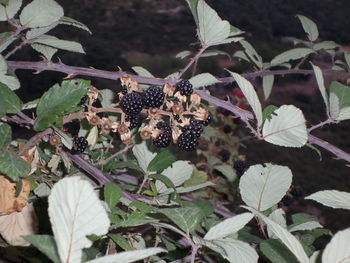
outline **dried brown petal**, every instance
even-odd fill
[[[158,108],[150,108],[148,111],[148,116],[151,118],[157,119],[161,118],[160,111]]]
[[[59,136],[55,134],[55,135],[50,136],[49,142],[51,145],[56,147],[61,145],[62,143],[60,136]]]
[[[26,179],[22,179],[22,188],[20,193],[16,198],[16,183],[9,180],[6,176],[2,175],[0,175],[0,214],[9,214],[15,211],[19,212],[20,211],[27,205],[29,193],[30,191],[30,182]]]
[[[145,127],[141,129],[140,134],[141,138],[145,140],[151,138],[153,127],[149,126],[145,126]]]
[[[201,96],[196,93],[193,93],[190,98],[191,103],[193,103],[195,105],[199,105],[201,102]]]
[[[120,123],[119,128],[118,126],[118,131],[120,135],[122,135],[130,132],[130,131],[126,123]]]
[[[86,115],[86,117],[90,124],[94,126],[99,125],[101,124],[101,120],[96,114],[96,113],[91,112],[87,112]]]
[[[121,134],[120,137],[123,143],[127,145],[132,143],[131,133],[130,131],[127,133]]]
[[[0,216],[0,234],[10,245],[15,246],[27,246],[31,245],[21,237],[23,236],[30,235],[34,234],[38,232],[38,223],[37,225],[38,220],[35,213],[34,209],[33,204],[29,204],[20,212],[15,212],[8,215]]]
[[[182,131],[178,128],[173,128],[172,133],[172,137],[174,144],[176,144],[178,140],[178,137],[181,135]]]
[[[139,85],[137,81],[135,81],[131,80],[131,76],[127,74],[124,75],[120,78],[121,82],[121,84],[126,86],[129,87],[129,92],[136,91],[140,90],[139,89]]]
[[[109,134],[112,127],[112,121],[108,118],[104,117],[103,119],[102,117],[101,124],[101,133],[105,134]]]
[[[201,120],[205,120],[207,119],[209,114],[208,112],[209,111],[203,108],[199,108],[195,113],[194,111],[194,115],[196,119]]]
[[[180,102],[186,102],[187,96],[181,95],[180,92],[176,92],[174,96],[178,99],[179,99]]]
[[[173,95],[175,91],[175,87],[168,83],[167,82],[164,86],[164,90],[163,88],[164,93],[168,96],[173,96]]]
[[[183,105],[178,104],[174,104],[171,109],[174,114],[181,114],[185,111],[184,110],[182,106]]]

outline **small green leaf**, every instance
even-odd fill
[[[2,0],[2,3],[3,5],[0,5],[0,21],[6,21],[12,19],[16,14],[19,10],[22,4],[22,0]],[[3,6],[4,4],[6,6]]]
[[[30,45],[35,50],[40,53],[44,56],[49,60],[51,60],[53,56],[58,50],[58,49],[45,45],[34,43]]]
[[[173,155],[169,149],[163,149],[155,156],[149,164],[147,170],[150,171],[159,171],[163,170],[167,168],[173,163],[176,161],[176,158],[174,154]]]
[[[0,83],[0,113],[16,113],[20,111],[21,109],[21,104],[20,100],[16,94],[9,88],[6,85],[2,83]]]
[[[141,167],[144,172],[145,172],[149,171],[147,169],[149,164],[153,159],[156,155],[156,153],[153,153],[149,150],[145,141],[143,141],[143,142],[134,146],[132,150],[133,154],[136,158],[140,167]]]
[[[11,142],[12,138],[12,133],[11,126],[8,126],[10,125],[4,123],[0,123],[0,147],[2,147],[6,146]]]
[[[203,74],[199,74],[193,77],[189,80],[195,89],[196,88],[204,87],[209,86],[218,83],[220,83],[220,80],[219,80],[215,77],[209,73],[201,73]]]
[[[61,24],[73,26],[84,30],[92,34],[92,33],[88,27],[84,24],[74,19],[67,17],[64,16],[59,19],[58,23]]]
[[[18,181],[19,177],[23,177],[28,175],[30,171],[31,167],[32,166],[16,154],[8,150],[0,150],[0,173],[4,174],[11,178],[14,181]]]
[[[330,92],[334,93],[338,97],[339,101],[339,108],[341,109],[350,106],[350,87],[342,84],[342,83],[335,81],[333,81],[330,86]]]
[[[264,240],[264,241],[260,243],[260,249],[263,254],[273,263],[296,263],[298,262],[295,257],[282,242],[276,239],[271,239],[267,240]]]
[[[218,165],[214,167],[214,170],[216,170],[223,174],[229,182],[234,182],[237,178],[236,172],[234,170],[232,166],[233,165]]]
[[[271,66],[276,66],[292,60],[297,60],[306,56],[314,52],[315,51],[309,48],[295,48],[290,50],[289,50],[282,53],[273,58],[271,62]]]
[[[48,26],[53,23],[58,21],[64,14],[63,8],[59,4],[53,0],[35,0],[31,2],[31,3],[24,7],[20,15],[20,23],[25,26],[31,28]]]
[[[266,119],[270,119],[273,117],[271,116],[278,108],[278,107],[274,105],[268,105],[263,111],[263,123]]]
[[[137,75],[141,76],[154,78],[154,75],[151,73],[146,69],[142,67],[138,66],[135,66],[131,68],[137,73]]]
[[[266,101],[270,95],[273,87],[274,81],[274,75],[268,75],[263,77],[263,88],[265,99]]]
[[[143,172],[142,168],[138,166],[135,162],[130,161],[122,162],[116,160],[112,160],[106,164],[103,168],[108,171],[110,171],[116,169],[122,169],[126,168],[138,171]]]
[[[104,186],[104,200],[108,205],[111,208],[109,209],[114,209],[116,205],[119,201],[122,195],[122,191],[120,187],[114,183],[110,182],[107,182]]]
[[[319,34],[317,26],[312,20],[302,15],[297,15],[298,18],[301,22],[304,30],[307,34],[310,41],[314,41],[318,39]]]
[[[84,80],[74,79],[64,81],[60,87],[58,84],[55,85],[42,95],[38,103],[36,112],[37,114],[37,118],[34,125],[34,129],[38,131],[43,130],[47,128],[59,120],[59,116],[63,115],[66,111],[78,104],[81,98],[87,93],[87,89],[90,85],[90,81]]]
[[[198,1],[200,0],[186,0],[186,2],[187,2],[189,6],[195,21],[198,27],[199,22],[198,21],[198,15],[197,11]]]
[[[263,63],[262,58],[257,52],[251,44],[245,40],[241,40],[240,43],[243,47],[245,49],[243,54],[238,53],[237,52],[236,56],[238,55],[243,59],[249,62],[253,62],[257,67],[261,68],[263,67]],[[241,54],[239,55],[238,54]]]
[[[23,237],[24,239],[30,243],[49,258],[51,260],[55,263],[59,263],[61,262],[58,254],[56,244],[54,239],[53,236],[47,235],[28,235]]]
[[[127,251],[129,250],[133,250],[133,247],[129,244],[128,240],[121,235],[119,234],[110,234],[108,235],[118,246]]]
[[[38,44],[45,45],[53,48],[65,50],[73,52],[76,52],[85,54],[85,52],[82,47],[81,44],[74,41],[70,41],[64,40],[59,39],[53,36],[47,35],[43,35],[39,37],[38,37],[35,39],[34,39],[33,43]]]
[[[175,190],[175,186],[173,182],[167,177],[163,175],[159,174],[151,174],[153,175],[149,175],[149,179],[150,178],[157,180],[158,180],[164,184],[167,188],[171,188]],[[157,191],[158,193],[158,190]]]

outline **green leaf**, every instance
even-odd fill
[[[272,118],[272,114],[274,114],[274,113],[278,108],[277,106],[273,105],[268,105],[263,111],[263,121],[264,123],[266,119],[270,119]]]
[[[289,50],[282,53],[273,58],[271,62],[271,66],[276,66],[292,60],[297,60],[306,56],[314,52],[315,51],[309,48],[295,48],[290,50]]]
[[[319,191],[304,198],[306,199],[310,199],[329,207],[336,208],[346,209],[350,210],[350,193],[341,191],[333,190],[326,190],[322,191]]]
[[[12,75],[0,75],[0,79],[3,84],[8,85],[6,86],[12,90],[16,90],[19,89],[21,85],[18,79],[15,75],[11,76]]]
[[[202,216],[201,209],[196,207],[186,207],[182,208],[171,208],[157,209],[156,211],[163,214],[169,218],[171,220],[181,229],[187,233],[190,233],[194,231],[200,222],[202,218]]]
[[[237,178],[236,172],[235,171],[232,166],[233,165],[218,165],[213,168],[213,169],[218,171],[224,175],[229,182],[234,182]]]
[[[92,34],[92,33],[88,27],[84,24],[74,19],[67,17],[64,16],[59,19],[58,23],[61,24],[73,26],[84,30]]]
[[[38,37],[35,39],[34,39],[33,43],[38,44],[49,46],[53,48],[65,50],[73,52],[81,53],[85,54],[85,52],[82,47],[81,44],[74,41],[70,41],[64,40],[59,39],[53,36],[47,35],[43,35],[39,37]]]
[[[323,75],[321,70],[318,66],[311,64],[313,68],[316,78],[319,90],[320,90],[321,94],[326,106],[327,112],[328,114],[329,110],[329,104],[328,95],[324,84],[324,80]]]
[[[133,250],[133,247],[129,244],[128,240],[121,235],[119,234],[109,234],[108,236],[120,247],[125,250]]]
[[[326,247],[322,255],[322,263],[329,263],[340,262],[338,263],[345,262],[343,263],[348,262],[350,255],[349,251],[350,243],[350,228],[347,228],[347,229],[337,232],[333,237]]]
[[[243,213],[230,218],[228,218],[217,224],[209,229],[209,231],[205,234],[204,239],[209,240],[221,239],[233,234],[237,232],[245,226],[254,216],[252,213]]]
[[[121,169],[126,168],[134,170],[141,172],[143,172],[143,169],[135,163],[136,162],[130,161],[122,162],[114,160],[110,160],[103,168],[108,171],[110,171],[116,169]]]
[[[259,165],[261,164],[250,166],[249,168],[243,175],[240,180],[239,187],[242,198],[245,204],[259,211],[264,211],[276,204],[281,200],[291,186],[292,178],[292,172],[288,167],[270,164],[271,163],[266,163],[265,166]]]
[[[295,257],[281,241],[274,239],[270,239],[268,240],[264,240],[264,241],[260,243],[260,249],[263,254],[273,263],[297,263],[297,261]]]
[[[349,69],[350,67],[350,53],[348,52],[344,52],[344,56],[346,63],[348,67]]]
[[[106,211],[91,184],[87,181],[78,176],[67,177],[62,179],[53,186],[51,193],[48,199],[49,205],[48,212],[57,247],[58,253],[62,262],[81,262],[83,249],[91,246],[92,242],[86,237],[93,234],[98,236],[107,234],[110,223]]]
[[[333,81],[330,86],[330,92],[332,92],[337,95],[337,96],[339,100],[339,108],[341,109],[350,106],[350,87],[342,84],[342,83],[335,81]]]
[[[281,146],[290,147],[300,147],[304,146],[307,142],[308,138],[308,134],[306,126],[306,121],[303,114],[301,110],[292,105],[282,105],[279,109],[275,110],[272,115],[271,119],[267,119],[264,123],[262,132],[264,140],[273,144]]]
[[[7,4],[3,3],[1,3],[2,5],[0,5],[0,21],[6,21],[12,19],[16,14],[19,10],[22,4],[22,0],[9,0],[5,1],[8,2]],[[5,4],[5,7],[4,5]]]
[[[274,75],[268,75],[263,77],[263,88],[265,99],[266,101],[270,95],[273,87],[274,81]]]
[[[159,174],[153,174],[149,175],[149,178],[155,179],[159,181],[164,184],[167,188],[171,188],[175,190],[175,186],[173,182],[167,177],[163,175]],[[158,190],[158,188],[156,192],[160,192]]]
[[[252,108],[256,117],[259,128],[260,127],[262,123],[262,107],[256,92],[252,84],[247,80],[243,77],[236,73],[235,73],[228,71],[235,80],[243,93],[249,104]]]
[[[177,56],[174,57],[178,58],[183,59],[191,55],[192,53],[191,51],[185,50],[186,51],[182,51],[175,55]]]
[[[155,171],[159,171],[163,170],[167,168],[176,161],[176,158],[174,154],[168,149],[162,149],[152,160],[149,164],[147,170],[152,172]]]
[[[304,30],[307,34],[310,41],[314,41],[318,39],[319,34],[317,26],[312,20],[302,15],[297,15],[298,18],[302,24]]]
[[[138,66],[135,66],[131,68],[137,73],[137,75],[141,76],[154,78],[154,75],[151,73],[146,69],[142,67]]]
[[[58,22],[56,22],[48,26],[44,27],[37,28],[33,28],[27,31],[26,36],[26,37],[28,40],[32,40],[40,36],[45,34],[54,28],[58,25]]]
[[[45,45],[34,43],[30,45],[32,46],[31,47],[38,52],[42,54],[46,58],[50,61],[55,53],[59,50],[58,49]]]
[[[63,8],[53,0],[35,0],[31,2],[31,3],[24,7],[20,15],[20,23],[25,26],[31,28],[48,26],[53,23],[58,21],[64,14]]]
[[[330,91],[329,100],[330,109],[329,111],[331,118],[335,120],[339,117],[340,113],[340,104],[338,96],[335,93],[331,92]]]
[[[107,182],[104,186],[104,200],[107,204],[111,210],[115,208],[116,205],[119,201],[122,195],[122,191],[120,187],[114,183],[110,182]]]
[[[257,52],[251,44],[245,40],[241,40],[240,43],[243,47],[245,49],[243,54],[238,53],[239,56],[241,56],[241,58],[249,62],[251,61],[252,62],[259,68],[263,68],[263,63],[262,58]]]
[[[208,57],[220,55],[224,55],[228,57],[227,58],[231,60],[231,59],[230,55],[226,52],[219,50],[212,49],[210,50],[206,50],[206,51],[202,53],[201,57]]]
[[[66,111],[78,104],[82,97],[87,93],[87,89],[90,85],[90,81],[78,79],[69,80],[63,81],[61,87],[57,84],[55,85],[42,95],[38,103],[36,113],[37,113],[37,117],[34,125],[34,129],[38,131],[46,129],[59,120],[59,116],[63,115]]]
[[[209,73],[201,73],[203,74],[199,74],[193,77],[189,80],[191,84],[192,84],[194,88],[197,88],[209,86],[220,82],[219,80]]]
[[[204,0],[198,0],[197,10],[198,16],[199,32],[201,43],[207,47],[224,43],[227,38],[229,37],[230,33],[230,25],[228,21],[223,20],[218,16],[217,12],[210,7]]]
[[[20,100],[16,94],[9,88],[6,85],[2,83],[0,83],[0,113],[16,113],[20,111],[21,109],[21,104]]]
[[[149,164],[153,159],[156,155],[156,153],[153,153],[149,150],[145,141],[144,141],[140,144],[138,144],[133,147],[132,151],[137,160],[139,165],[146,174],[148,171],[147,169]]]
[[[186,161],[177,161],[173,163],[171,167],[169,167],[162,172],[162,174],[171,180],[175,186],[178,186],[182,184],[191,177],[193,171],[193,167]],[[167,189],[166,185],[159,181],[156,181],[156,186],[159,193],[164,193]]]
[[[19,177],[23,177],[28,175],[30,171],[31,167],[32,166],[16,154],[8,150],[0,150],[0,173],[4,174],[11,178],[14,181],[18,181]]]
[[[143,259],[150,257],[155,254],[167,252],[167,251],[161,248],[149,248],[147,249],[139,249],[131,251],[122,252],[115,254],[113,254],[95,259],[87,262],[88,263],[113,263],[118,262],[127,263],[136,262]]]
[[[340,46],[339,45],[333,41],[324,41],[314,44],[312,48],[316,51],[323,50],[331,50],[336,48]]]
[[[303,223],[296,225],[294,225],[290,226],[289,230],[290,232],[303,231],[308,231],[312,230],[316,228],[323,228],[323,226],[318,222],[314,221],[310,221],[308,222]]]
[[[24,239],[30,243],[49,258],[49,259],[55,263],[59,263],[61,262],[58,254],[56,244],[54,240],[53,236],[47,235],[28,235],[23,237]]]
[[[8,126],[10,125],[4,123],[0,123],[0,147],[2,147],[6,146],[11,142],[12,138],[12,133],[11,126]]]
[[[199,0],[186,0],[186,2],[187,2],[189,6],[193,16],[196,24],[197,24],[197,28],[199,24],[198,17],[197,9],[198,3]]]

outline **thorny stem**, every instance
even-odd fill
[[[333,123],[334,121],[333,119],[329,118],[328,119],[316,125],[315,125],[308,129],[308,131],[309,133],[314,130],[318,128],[322,127],[327,124]]]
[[[186,67],[181,70],[178,75],[178,78],[181,78],[184,73],[195,63],[196,64],[198,60],[203,53],[207,48],[208,47],[204,45],[198,52],[190,61],[186,66]]]
[[[126,153],[128,150],[132,148],[135,144],[130,144],[128,145],[123,149],[115,153],[109,157],[105,159],[101,159],[100,161],[95,164],[100,165],[104,165],[119,155]]]
[[[5,59],[7,59],[18,51],[23,47],[29,43],[25,38],[22,38],[22,42],[14,48],[8,53],[5,55]]]

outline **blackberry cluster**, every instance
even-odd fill
[[[236,171],[237,176],[240,177],[244,174],[244,173],[249,167],[248,163],[244,160],[243,160],[237,159],[239,160],[234,161],[233,167]]]
[[[124,113],[128,115],[134,115],[139,114],[142,110],[144,106],[143,98],[142,97],[139,93],[133,92],[131,93],[129,93],[122,97],[122,98],[120,102],[120,106]]]
[[[180,94],[184,96],[188,96],[192,94],[193,92],[193,87],[191,83],[187,80],[182,80],[176,84],[176,90],[180,92]]]
[[[158,148],[162,148],[167,147],[170,145],[172,138],[172,132],[171,128],[169,124],[162,121],[161,121],[157,123],[156,128],[162,131],[154,140],[153,138],[153,144]]]
[[[144,93],[144,103],[146,108],[152,107],[150,108],[158,108],[162,106],[165,98],[165,94],[160,87],[154,86],[150,86]]]
[[[191,119],[190,124],[191,125],[187,125],[182,128],[182,134],[179,136],[178,141],[178,145],[181,150],[188,151],[192,151],[196,149],[198,145],[198,139],[203,131],[202,122],[198,120],[194,119]]]
[[[78,152],[81,153],[85,151],[88,145],[88,141],[83,137],[79,137],[75,136],[74,138],[73,136],[73,150],[74,152]]]
[[[142,122],[142,116],[139,114],[135,114],[137,115],[126,115],[125,120],[126,122],[130,122],[130,124],[128,128],[131,130],[135,128],[140,126]]]

